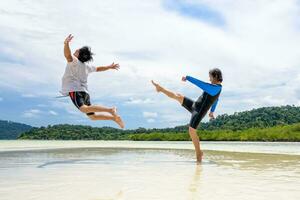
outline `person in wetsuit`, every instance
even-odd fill
[[[152,83],[155,87],[157,92],[161,92],[171,98],[176,100],[185,108],[191,113],[191,118],[189,124],[189,134],[193,142],[195,148],[196,154],[197,162],[201,162],[202,160],[203,153],[200,148],[199,138],[197,134],[197,128],[202,119],[203,119],[209,110],[210,109],[209,115],[210,119],[214,119],[214,112],[217,106],[219,97],[221,93],[222,89],[222,85],[221,84],[223,80],[221,69],[215,68],[209,71],[209,78],[211,83],[207,83],[190,76],[186,76],[182,77],[182,81],[188,81],[192,83],[203,90],[202,95],[195,101],[181,94],[175,93],[162,87],[162,86],[152,80]]]

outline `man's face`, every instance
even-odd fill
[[[78,49],[74,52],[73,56],[74,55],[77,59],[79,55],[79,49]]]

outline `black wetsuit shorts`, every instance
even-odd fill
[[[212,96],[204,92],[198,99],[197,101],[194,101],[186,97],[185,96],[182,105],[185,108],[192,114],[189,124],[189,126],[195,129],[197,129],[198,126],[201,121],[205,116],[212,105],[216,100],[218,98],[219,94],[215,96]]]
[[[69,92],[69,95],[74,105],[75,105],[79,110],[81,106],[84,105],[90,106],[91,105],[90,98],[89,94],[87,92],[81,91],[77,91],[73,92]],[[91,113],[87,113],[87,115],[92,115],[96,113],[93,112],[89,112]]]

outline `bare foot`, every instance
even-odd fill
[[[110,113],[114,116],[117,116],[117,109],[118,108],[114,107],[112,108]]]
[[[202,162],[203,152],[204,151],[200,151],[200,155],[197,155],[197,162],[200,163]]]
[[[123,129],[124,127],[124,123],[119,115],[116,115],[114,120],[120,127],[121,128]]]
[[[156,87],[156,91],[159,92],[161,91],[161,86],[157,83],[156,83],[152,80],[151,79],[152,84]]]

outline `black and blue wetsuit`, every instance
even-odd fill
[[[201,96],[196,100],[198,101],[194,101],[186,97],[185,96],[182,105],[184,107],[190,112],[191,112],[192,116],[190,121],[189,126],[195,129],[197,129],[197,128],[199,124],[206,114],[211,107],[211,112],[214,112],[218,103],[218,99],[222,89],[222,85],[220,84],[213,84],[207,83],[197,79],[190,76],[186,76],[186,80],[194,84],[200,88],[204,91]]]

